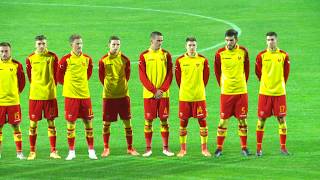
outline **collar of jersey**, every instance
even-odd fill
[[[149,51],[155,53],[162,51],[162,48],[157,49],[159,50],[154,50],[151,48],[149,48]]]
[[[195,56],[192,57],[187,54],[187,51],[184,55],[185,57],[194,58],[198,57],[198,53],[196,51]]]
[[[225,48],[225,49],[229,51],[233,51],[239,49],[239,45],[237,43],[235,47],[236,48],[234,48],[231,50],[228,49],[226,45]]]
[[[79,55],[76,55],[72,50],[70,54],[71,54],[71,56],[80,57],[84,54],[81,52],[82,53],[78,56]]]
[[[272,49],[267,48],[267,52],[274,53],[275,52],[279,52],[281,50],[277,47],[275,51],[270,50]]]
[[[10,57],[9,60],[5,61],[4,62],[1,58],[1,63],[8,63],[12,61],[12,57]]]
[[[109,59],[113,59],[117,57],[121,56],[121,51],[118,52],[117,55],[112,55],[109,50],[108,55]]]
[[[43,53],[40,53],[36,51],[35,50],[35,54],[42,55],[49,53],[48,52],[48,50],[47,47]]]

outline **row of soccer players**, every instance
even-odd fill
[[[35,37],[36,50],[26,60],[26,70],[30,82],[29,109],[30,126],[29,130],[30,150],[28,160],[35,160],[36,154],[37,124],[43,114],[48,123],[48,133],[51,149],[50,158],[61,158],[56,149],[56,130],[54,120],[58,115],[56,95],[56,87],[57,83],[63,84],[63,95],[65,99],[65,117],[67,124],[69,152],[65,160],[71,160],[75,158],[75,127],[77,118],[81,118],[84,122],[89,155],[89,159],[97,159],[94,148],[92,123],[93,115],[88,83],[92,72],[92,59],[82,51],[83,42],[80,35],[71,35],[69,40],[72,50],[59,61],[56,54],[47,50],[47,38],[42,35]],[[217,132],[217,148],[215,152],[216,157],[221,156],[225,137],[227,133],[228,119],[234,115],[238,120],[241,151],[244,156],[250,155],[247,145],[247,115],[248,107],[247,84],[249,73],[249,56],[246,48],[238,45],[238,32],[233,29],[228,29],[225,34],[226,46],[221,48],[216,52],[214,62],[214,70],[217,81],[221,88],[220,119]],[[167,120],[169,115],[169,89],[173,76],[171,54],[162,48],[163,36],[160,32],[152,32],[150,36],[151,48],[141,53],[139,61],[139,75],[143,88],[145,120],[144,132],[146,143],[146,150],[143,156],[148,158],[152,153],[151,147],[153,131],[152,123],[156,118],[160,119],[163,144],[163,154],[170,157],[175,154],[168,149],[169,127]],[[273,115],[277,117],[279,124],[280,146],[280,152],[285,155],[289,154],[286,148],[286,93],[285,86],[289,72],[289,59],[288,54],[277,47],[277,34],[269,31],[266,35],[267,48],[258,54],[256,60],[255,72],[260,82],[258,109],[258,120],[256,130],[257,145],[256,156],[262,156],[262,143],[265,122],[267,118]],[[211,156],[207,146],[208,136],[205,88],[209,78],[209,69],[208,60],[197,52],[197,40],[193,37],[187,37],[186,42],[186,53],[177,58],[175,65],[175,75],[179,90],[180,141],[181,148],[177,156],[182,157],[187,154],[187,128],[189,117],[197,118],[200,126],[201,151],[204,156]],[[120,50],[120,39],[116,36],[111,36],[108,43],[110,51],[99,60],[99,78],[103,86],[103,128],[104,150],[100,156],[107,157],[110,153],[109,146],[110,128],[111,122],[117,121],[118,115],[122,119],[125,127],[128,154],[135,156],[140,154],[132,147],[132,129],[131,124],[130,101],[128,93],[128,83],[130,76],[130,61]],[[17,158],[24,159],[21,146],[22,139],[20,127],[21,115],[19,96],[25,85],[25,78],[22,65],[11,57],[11,45],[3,41],[0,45],[0,68],[1,72],[0,81],[0,147],[2,143],[2,128],[5,123],[11,124],[14,130],[14,140],[16,144]]]

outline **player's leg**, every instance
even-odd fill
[[[66,160],[71,160],[75,158],[76,157],[75,152],[75,137],[76,133],[75,135],[76,122],[74,121],[67,121],[67,135],[69,150],[68,156],[67,156]]]
[[[220,119],[217,130],[217,148],[215,152],[215,156],[218,157],[219,157],[222,155],[223,145],[225,138],[227,134],[227,130],[229,118],[234,114],[234,96],[230,95],[223,95],[223,93],[220,97]]]
[[[127,120],[123,120],[123,122],[125,130],[127,145],[127,153],[134,156],[138,156],[139,154],[135,149],[132,144],[133,144],[133,133],[132,129],[131,120],[129,119]]]
[[[181,116],[181,113],[180,114],[180,138],[179,136],[180,142],[180,151],[177,155],[178,157],[182,157],[186,155],[187,153],[187,149],[186,145],[187,141],[187,132],[188,118],[183,119]],[[180,112],[182,111],[178,111]]]
[[[21,131],[20,126],[19,124],[12,124],[13,132],[14,139],[16,146],[17,158],[21,160],[25,159],[25,158],[22,152],[22,135]]]
[[[48,127],[48,136],[50,144],[50,156],[48,157],[55,159],[60,159],[61,157],[58,153],[58,151],[56,149],[56,129],[54,119],[47,119]]]
[[[56,98],[51,100],[47,100],[43,101],[44,112],[44,116],[47,120],[48,126],[48,136],[50,144],[50,155],[49,157],[54,159],[58,159],[62,158],[58,155],[58,151],[56,149],[56,129],[54,120],[57,116],[58,118],[58,107]]]
[[[202,154],[207,157],[210,156],[211,156],[211,154],[208,150],[207,144],[208,140],[208,130],[206,122],[206,119],[204,118],[199,118],[198,121],[200,127],[200,131],[201,145]]]
[[[30,120],[29,135],[30,147],[30,151],[29,155],[27,159],[30,160],[34,160],[36,157],[36,147],[37,131],[37,121]]]
[[[174,153],[169,150],[169,142],[168,144],[169,136],[169,126],[168,122],[169,110],[169,98],[160,98],[162,99],[158,100],[157,113],[160,119],[160,123],[161,127],[160,131],[161,133],[163,145],[163,154],[165,154],[167,156],[174,156]]]
[[[84,119],[83,120],[85,127],[85,133],[88,146],[88,150],[89,156],[90,159],[94,160],[98,159],[95,153],[94,146],[94,140],[93,129],[92,120],[88,120]]]
[[[144,125],[144,132],[146,143],[146,150],[144,154],[143,155],[144,157],[148,157],[149,156],[152,154],[152,146],[151,148],[152,141],[153,129],[153,125],[152,127],[153,120],[145,120]]]
[[[245,118],[239,118],[238,121],[238,134],[240,138],[242,153],[245,157],[246,156],[250,155],[250,153],[247,147],[247,134],[248,130],[247,125],[247,119]]]
[[[215,152],[215,156],[218,157],[222,155],[223,144],[226,136],[227,135],[228,119],[220,119],[217,130],[217,148]]]
[[[287,127],[285,117],[277,117],[279,124],[279,128],[280,144],[280,148],[281,154],[285,155],[289,155],[289,153],[286,147],[287,130]]]
[[[262,156],[262,145],[264,133],[264,131],[266,119],[272,115],[272,97],[259,94],[258,105],[258,119],[256,129],[256,135],[257,147],[256,154],[258,157]]]
[[[153,121],[157,116],[157,102],[155,99],[151,98],[147,99],[146,97],[144,100],[144,114],[145,118],[144,125],[144,132],[146,144],[146,149],[144,154],[142,155],[145,157],[147,157],[151,155],[152,153],[152,146],[151,148],[152,143],[153,127],[152,125]]]
[[[101,155],[102,157],[106,157],[109,156],[110,152],[109,147],[110,131],[111,122],[109,121],[103,121],[103,136],[104,146],[104,150]]]

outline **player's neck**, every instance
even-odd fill
[[[195,57],[197,53],[195,52],[187,52],[187,55],[190,57]]]
[[[277,50],[279,48],[275,47],[268,47],[269,50],[273,52]]]

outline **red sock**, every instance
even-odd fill
[[[164,150],[168,150],[168,144],[169,132],[161,132],[162,139],[163,143],[163,148]]]
[[[187,151],[186,150],[186,143],[182,143],[184,144],[181,144],[181,150]]]
[[[241,144],[242,149],[246,149],[247,147],[247,136],[240,136]]]
[[[109,133],[107,134],[103,134],[104,144],[104,149],[108,149],[109,148],[109,144],[110,134]]]
[[[280,141],[281,149],[284,150],[286,149],[286,134],[280,134]]]
[[[88,146],[88,148],[91,149],[89,150],[94,149],[94,138],[92,137],[86,137],[87,142]]]
[[[127,145],[128,149],[132,149],[132,140],[133,142],[132,133],[132,128],[131,127],[129,128],[125,128],[126,136]]]
[[[202,151],[207,150],[208,150],[207,145],[207,143],[203,143],[205,144],[201,144],[201,149]]]
[[[223,145],[225,137],[226,136],[217,136],[217,149],[222,150]]]
[[[154,133],[150,132],[145,132],[146,145],[147,151],[151,150],[152,135]]]
[[[30,146],[30,150],[31,152],[35,152],[35,148],[37,136],[36,134],[34,135],[29,135]]]
[[[16,147],[16,152],[22,152],[22,141],[15,141]]]
[[[74,150],[75,138],[75,137],[71,138],[68,138],[69,151],[70,150]]]
[[[257,145],[257,151],[260,151],[262,148],[262,143],[264,132],[265,131],[256,131]]]
[[[56,136],[50,136],[49,139],[50,143],[50,147],[51,151],[52,152],[56,151]]]

